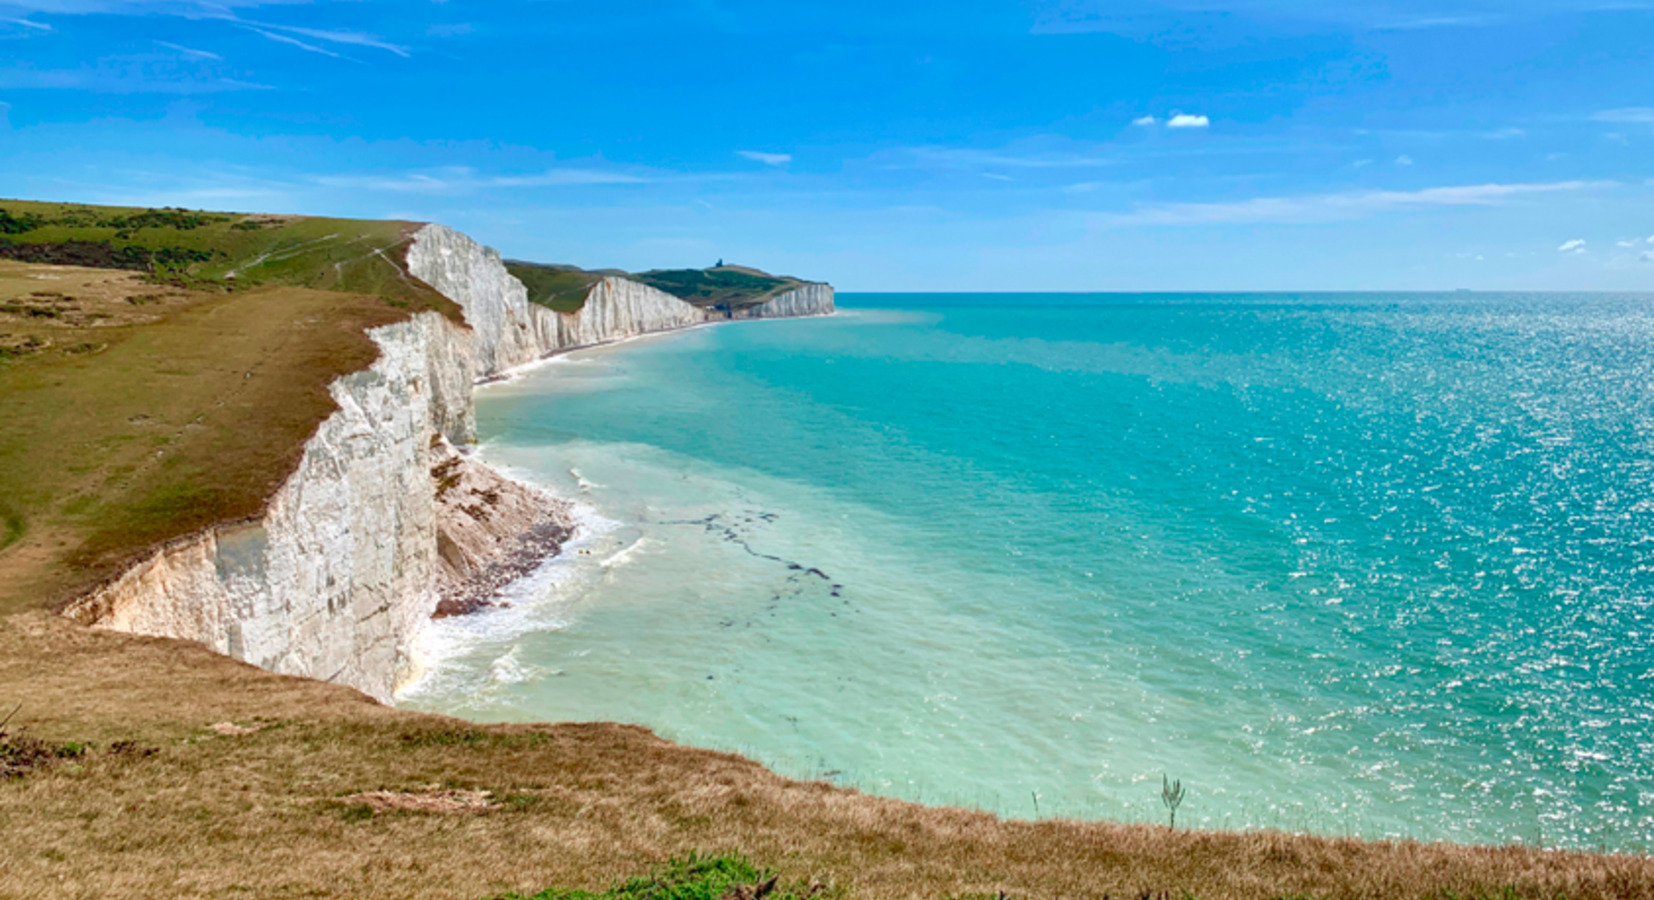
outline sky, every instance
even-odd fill
[[[0,0],[0,197],[443,221],[516,258],[635,270],[735,261],[860,291],[1503,290],[1654,291],[1654,0],[955,0],[922,4],[908,0],[622,0],[113,2],[109,0]]]

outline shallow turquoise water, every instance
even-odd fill
[[[437,624],[423,640],[431,671],[401,702],[481,720],[616,720],[640,723],[681,742],[744,752],[785,772],[917,800],[975,805],[1005,813],[1159,820],[1163,772],[1189,787],[1179,823],[1646,850],[1654,811],[1654,297],[1432,295],[843,295],[837,318],[717,326],[567,356],[480,395],[481,455],[581,501],[585,537],[563,558],[514,590],[512,608]]]

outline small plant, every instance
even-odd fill
[[[1180,779],[1175,781],[1168,781],[1167,777],[1163,775],[1162,803],[1169,809],[1169,828],[1175,828],[1175,818],[1178,807],[1185,797],[1185,792]]]
[[[705,856],[692,853],[688,857],[672,859],[645,877],[636,877],[615,883],[607,892],[593,892],[552,888],[526,897],[515,893],[503,895],[501,900],[805,900],[835,898],[839,893],[818,882],[807,884],[782,884],[777,874],[754,865],[741,855]]]

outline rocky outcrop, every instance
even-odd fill
[[[492,605],[499,589],[534,570],[544,560],[556,554],[573,533],[569,504],[535,487],[506,478],[492,469],[466,457],[443,440],[432,451],[431,477],[436,490],[436,617],[467,614]]]
[[[382,354],[368,369],[339,378],[329,387],[339,409],[320,424],[296,468],[256,520],[218,527],[165,546],[109,584],[71,605],[65,614],[94,627],[191,640],[270,670],[347,684],[386,702],[412,669],[412,638],[433,612],[460,613],[488,605],[496,590],[556,552],[572,531],[566,504],[536,489],[511,481],[454,449],[475,440],[473,384],[554,352],[705,322],[708,314],[663,292],[617,277],[598,283],[579,312],[562,314],[528,303],[525,287],[507,272],[498,253],[449,228],[432,225],[418,230],[407,254],[408,270],[461,306],[468,329],[431,312],[368,331]],[[810,285],[781,295],[743,318],[831,313],[832,288]]]
[[[834,301],[835,293],[833,286],[819,283],[811,283],[781,294],[767,302],[736,314],[735,318],[773,318],[830,315],[835,311]]]
[[[664,292],[623,278],[609,277],[594,285],[580,311],[562,314],[529,302],[526,288],[506,270],[499,253],[446,226],[428,225],[417,232],[407,255],[409,271],[459,304],[476,335],[478,377],[486,378],[560,351],[698,324],[709,320],[706,312]]]
[[[348,684],[386,701],[408,666],[409,641],[436,604],[436,488],[429,474],[432,446],[473,437],[471,335],[433,312],[368,332],[382,354],[368,369],[336,379],[330,389],[338,408],[307,442],[301,462],[256,521],[216,528],[167,547],[67,610],[69,616],[101,628],[191,640],[273,671]]]

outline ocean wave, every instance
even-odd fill
[[[570,513],[575,525],[574,536],[557,555],[549,558],[529,574],[504,586],[493,598],[496,605],[471,614],[429,621],[416,634],[410,651],[415,675],[395,693],[398,700],[448,693],[461,688],[457,681],[474,681],[480,661],[473,658],[494,654],[494,659],[485,663],[491,682],[502,683],[495,667],[515,652],[515,641],[530,633],[561,630],[569,626],[569,608],[599,578],[606,567],[596,556],[614,545],[624,523],[603,516],[588,504],[574,503]],[[633,541],[619,553],[634,549],[637,542]]]

